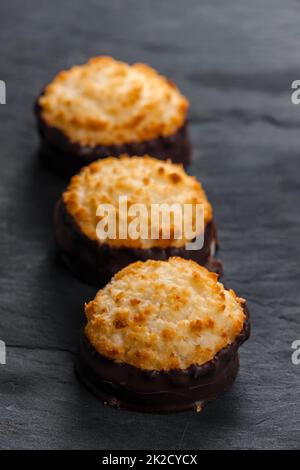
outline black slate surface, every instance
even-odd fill
[[[297,448],[300,442],[300,367],[291,363],[291,342],[300,338],[299,300],[300,228],[299,209],[300,107],[290,104],[291,82],[300,78],[299,46],[300,42],[300,3],[295,0],[235,0],[140,1],[134,0],[53,2],[2,0],[0,8],[0,78],[7,83],[7,105],[0,105],[0,142],[1,156],[0,179],[0,338],[7,343],[7,365],[0,365],[0,448],[140,449]],[[79,282],[56,262],[52,237],[52,208],[65,183],[40,164],[36,154],[38,143],[31,107],[34,99],[42,87],[59,70],[98,54],[108,54],[130,62],[145,61],[171,77],[190,98],[194,162],[189,171],[201,179],[215,208],[222,248],[220,255],[225,263],[227,284],[248,300],[253,326],[252,339],[241,349],[241,370],[237,381],[231,391],[198,414],[190,412],[171,415],[147,415],[116,410],[103,406],[78,383],[73,372],[73,362],[83,303],[94,295],[96,290]]]

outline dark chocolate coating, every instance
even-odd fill
[[[133,262],[140,260],[144,261],[148,259],[161,260],[166,260],[170,257],[175,256],[194,260],[199,264],[204,265],[210,270],[222,274],[222,263],[214,258],[210,257],[210,246],[212,241],[217,242],[216,228],[213,221],[208,224],[205,229],[204,244],[201,250],[186,250],[185,247],[179,248],[174,247],[164,248],[155,247],[150,249],[119,247],[113,246],[106,243],[100,243],[87,237],[81,230],[74,218],[69,213],[61,198],[57,204],[54,215],[55,233],[56,242],[62,259],[72,273],[85,282],[96,286],[100,288],[106,284],[112,277],[116,273],[123,268]]]
[[[79,353],[75,365],[77,374],[81,382],[100,399],[109,405],[138,411],[162,413],[196,409],[201,410],[209,401],[213,400],[228,389],[234,381],[238,372],[239,365],[238,350],[239,346],[250,337],[250,327],[248,311],[245,306],[246,318],[242,330],[234,342],[218,352],[212,360],[202,365],[192,365],[186,369],[172,369],[168,371],[143,370],[125,363],[118,363],[98,353],[92,346],[82,330],[80,338]]]
[[[135,142],[118,145],[103,146],[99,145],[94,147],[90,146],[83,146],[77,143],[72,143],[68,137],[60,130],[46,123],[41,114],[41,108],[37,101],[34,107],[34,111],[37,118],[37,124],[39,133],[41,137],[41,156],[50,166],[65,176],[71,176],[77,173],[83,166],[87,165],[96,160],[110,156],[118,156],[122,154],[127,154],[130,156],[141,156],[148,154],[159,159],[164,160],[170,159],[175,163],[180,163],[187,167],[191,159],[191,146],[188,133],[187,121],[173,135],[140,142]]]

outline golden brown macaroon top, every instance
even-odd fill
[[[175,85],[166,78],[147,65],[139,63],[132,65],[104,56],[91,58],[86,64],[74,66],[66,71],[61,71],[46,88],[44,93],[39,99],[43,119],[50,125],[59,129],[73,142],[89,146],[122,144],[149,140],[174,134],[184,123],[187,117],[188,101],[179,91]]]
[[[168,247],[181,247],[194,238],[189,239],[189,229],[198,236],[203,233],[205,225],[212,220],[213,211],[200,184],[194,177],[187,175],[181,165],[174,164],[169,161],[160,161],[149,156],[139,157],[122,156],[118,158],[112,157],[99,160],[83,168],[78,175],[73,177],[67,189],[63,194],[63,200],[68,212],[73,218],[83,233],[91,239],[117,246],[124,246],[137,248]],[[101,221],[108,223],[109,215],[115,212],[116,216],[116,234],[106,239],[100,236],[97,230]],[[164,204],[171,209],[173,204],[177,204],[178,209],[179,219],[170,211],[170,217],[156,219],[151,210],[154,204]],[[134,208],[136,204],[142,204],[147,211],[131,215],[129,210]],[[138,234],[133,236],[129,230],[138,218],[141,224],[137,228]],[[120,234],[119,229],[124,218],[127,224],[127,229],[125,237]],[[120,206],[119,202],[122,197],[127,197],[126,207]],[[196,210],[198,204],[205,217],[200,217]],[[190,213],[183,205],[189,203]],[[153,227],[157,229],[156,235],[151,231]],[[103,208],[103,212],[96,212],[99,207]],[[146,237],[141,228],[147,229]],[[105,208],[107,204],[111,205],[109,210]],[[169,227],[169,234],[165,229]],[[205,223],[199,224],[199,220]]]
[[[218,276],[192,261],[174,257],[166,261],[150,261],[133,263],[116,274],[109,284],[98,292],[94,300],[85,305],[87,321],[85,332],[87,337],[94,348],[101,354],[118,362],[125,363],[147,370],[168,370],[176,368],[184,369],[193,364],[201,365],[211,360],[223,348],[233,342],[241,331],[245,320],[244,305],[245,301],[237,297],[233,290],[226,290],[222,284],[218,282]]]

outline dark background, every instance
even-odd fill
[[[0,448],[62,448],[131,449],[298,448],[300,443],[300,367],[291,364],[291,342],[300,338],[299,283],[300,244],[299,189],[300,163],[300,106],[291,105],[291,82],[300,77],[300,2],[295,0],[204,0],[191,0],[37,1],[0,0],[0,78],[7,83],[7,105],[0,105],[0,338],[7,343],[7,365],[0,365]],[[59,70],[84,61],[91,55],[107,54],[130,62],[145,61],[174,80],[191,101],[191,134],[194,147],[194,161],[189,171],[201,180],[215,209],[221,244],[220,256],[225,264],[227,284],[248,300],[253,326],[252,339],[241,349],[241,370],[235,385],[226,395],[210,405],[200,414],[191,412],[169,415],[147,415],[116,410],[104,406],[78,383],[72,370],[84,302],[94,296],[96,290],[77,281],[55,260],[52,233],[52,210],[65,182],[40,164],[37,156],[38,140],[32,113],[32,103],[44,84]]]

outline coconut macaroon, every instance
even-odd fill
[[[179,256],[192,259],[212,270],[221,272],[221,263],[214,259],[217,240],[212,208],[201,185],[194,177],[187,175],[182,166],[174,164],[169,161],[161,161],[148,156],[140,157],[119,156],[99,160],[83,168],[79,174],[73,177],[67,189],[58,203],[55,213],[55,231],[57,243],[63,259],[67,265],[76,275],[85,281],[101,287],[118,271],[135,260],[157,259],[167,259],[171,256]]]
[[[147,411],[174,411],[194,408],[199,411],[209,401],[215,398],[232,384],[238,371],[238,347],[249,337],[249,322],[244,300],[218,282],[218,276],[192,261],[174,257],[166,261],[156,261],[136,262],[121,270],[85,307],[87,322],[81,337],[80,353],[77,363],[77,371],[81,380],[104,401],[112,405]]]
[[[60,72],[44,90],[37,100],[35,108],[42,141],[42,153],[52,165],[65,174],[71,175],[78,171],[82,166],[100,158],[125,153],[132,155],[141,155],[149,153],[163,160],[169,158],[178,163],[189,164],[191,150],[187,130],[188,101],[172,82],[147,65],[139,63],[132,65],[107,57],[102,56],[91,58],[86,64],[74,66],[68,70]]]

